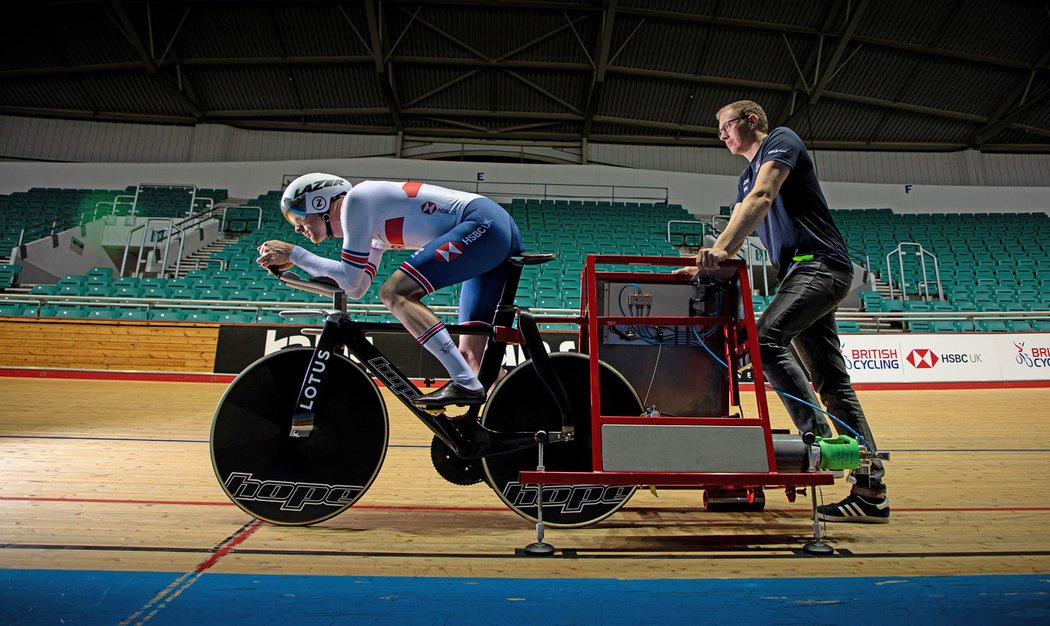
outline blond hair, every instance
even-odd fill
[[[768,119],[766,114],[762,107],[754,101],[746,100],[741,100],[726,105],[720,108],[716,114],[716,120],[720,118],[723,113],[728,110],[733,112],[735,117],[742,117],[749,116],[753,114],[757,116],[758,120],[756,124],[755,129],[761,132],[768,132]]]

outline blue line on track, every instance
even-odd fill
[[[168,439],[146,438],[118,437],[63,436],[55,435],[51,436],[43,435],[0,435],[0,439],[43,439],[66,440],[105,441],[151,442],[166,443],[201,443],[206,444],[209,440],[183,439]],[[422,448],[429,449],[429,445],[390,444],[387,448]]]
[[[1050,575],[993,575],[732,579],[527,579],[225,574],[207,572],[181,593],[171,597],[148,618],[148,624],[389,624],[696,624],[834,624],[853,623],[966,625],[1050,622]],[[171,584],[177,573],[39,570],[0,570],[0,622],[6,624],[121,623]],[[832,572],[837,562],[834,557],[823,561]],[[126,623],[143,624],[141,616]]]
[[[0,439],[47,439],[70,440],[127,441],[182,443],[208,443],[208,440],[184,439],[167,439],[145,438],[116,437],[43,435],[0,435]],[[1008,449],[886,449],[892,453],[1050,453],[1050,448],[1022,449],[1016,448]],[[429,449],[429,445],[392,444],[388,448]]]

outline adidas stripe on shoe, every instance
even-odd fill
[[[867,498],[851,493],[839,503],[818,506],[817,517],[819,521],[834,522],[861,523],[889,523],[890,511],[888,496],[878,499]]]

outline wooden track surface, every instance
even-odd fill
[[[549,560],[515,556],[515,550],[535,540],[534,526],[506,509],[486,485],[459,487],[446,483],[431,469],[428,431],[387,395],[391,416],[391,447],[378,479],[355,507],[315,527],[279,527],[256,522],[229,503],[211,471],[207,440],[213,410],[225,387],[219,384],[0,378],[0,568],[109,569],[190,572],[205,566],[216,572],[489,577],[670,577],[887,576],[1050,572],[1050,487],[1044,478],[1050,461],[1050,389],[860,392],[881,448],[893,452],[887,473],[893,511],[890,525],[828,524],[826,538],[838,551],[832,559],[808,558],[798,552],[812,533],[808,499],[789,503],[783,491],[768,490],[766,510],[759,513],[706,513],[701,508],[700,491],[661,489],[656,496],[641,488],[624,509],[603,522],[585,529],[547,529],[547,541],[560,550]],[[841,482],[822,490],[825,502],[839,499],[848,488]],[[774,426],[789,426],[779,400],[771,398]]]

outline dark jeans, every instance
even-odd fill
[[[767,381],[777,390],[819,406],[813,388],[827,411],[856,431],[873,448],[876,444],[847,372],[835,323],[834,312],[849,290],[853,273],[815,260],[798,263],[780,285],[774,298],[758,320],[757,326],[763,372]],[[786,409],[800,433],[810,432],[823,437],[831,437],[827,416],[814,409],[789,398],[783,397]],[[884,469],[881,461],[871,463],[870,474],[854,473],[850,480],[856,483],[853,490],[863,495],[879,497],[885,493],[883,482]],[[836,423],[835,431],[853,437],[857,436]]]

